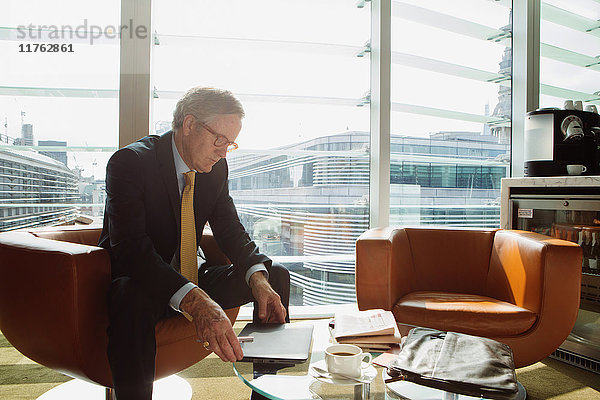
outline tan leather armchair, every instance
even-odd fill
[[[530,232],[510,230],[410,228],[396,229],[386,228],[369,230],[360,236],[356,244],[356,285],[358,305],[361,310],[379,308],[391,310],[399,323],[467,333],[492,338],[508,344],[513,350],[516,367],[526,366],[545,358],[560,346],[572,329],[578,312],[580,296],[582,255],[581,248],[576,244]]]
[[[111,388],[112,380],[106,352],[108,319],[107,296],[111,280],[110,261],[107,251],[96,246],[102,227],[85,227],[76,226],[46,228],[0,233],[0,328],[7,339],[14,347],[30,359],[67,375]],[[176,373],[194,364],[209,354],[197,340],[194,325],[181,315],[159,321],[156,328],[157,344],[156,367],[156,379]],[[221,253],[211,234],[205,231],[200,245],[211,263],[228,263],[226,256]],[[231,321],[235,321],[239,308],[225,310]]]

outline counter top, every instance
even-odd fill
[[[559,176],[557,177],[527,177],[505,178],[501,179],[501,186],[503,191],[505,186],[510,187],[514,186],[523,187],[540,187],[563,186],[569,186],[573,187],[582,186],[600,186],[600,176]]]

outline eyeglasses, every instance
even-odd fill
[[[237,143],[229,141],[227,137],[216,132],[206,124],[200,121],[197,122],[210,133],[215,136],[214,146],[219,147],[227,147],[227,153],[235,150],[239,147]]]

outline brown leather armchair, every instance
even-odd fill
[[[0,236],[0,328],[7,339],[17,350],[36,362],[70,376],[111,388],[112,380],[106,352],[108,319],[107,304],[107,294],[111,280],[110,261],[107,251],[96,246],[102,227],[84,226],[34,229],[27,231],[4,232]],[[194,364],[209,354],[197,340],[194,325],[181,315],[161,320],[156,327],[157,346],[156,365],[156,379],[176,373]],[[216,264],[228,264],[228,259],[220,251],[211,234],[205,231],[200,244],[209,262]],[[225,310],[233,324],[240,309]]]
[[[530,232],[510,230],[411,228],[396,229],[387,228],[370,230],[360,235],[356,245],[356,285],[358,305],[361,310],[379,308],[391,310],[400,323],[489,337],[508,344],[513,350],[516,367],[526,366],[545,358],[560,346],[572,329],[578,312],[580,296],[582,253],[581,248],[576,244]]]

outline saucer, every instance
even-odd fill
[[[359,385],[363,383],[350,379],[341,377],[329,378],[322,376],[312,368],[313,365],[324,370],[327,370],[327,366],[325,360],[321,360],[312,364],[309,368],[309,375],[321,382],[340,385]],[[370,381],[374,380],[377,375],[377,370],[372,364],[369,367],[362,370],[363,371],[362,375],[359,379]]]

